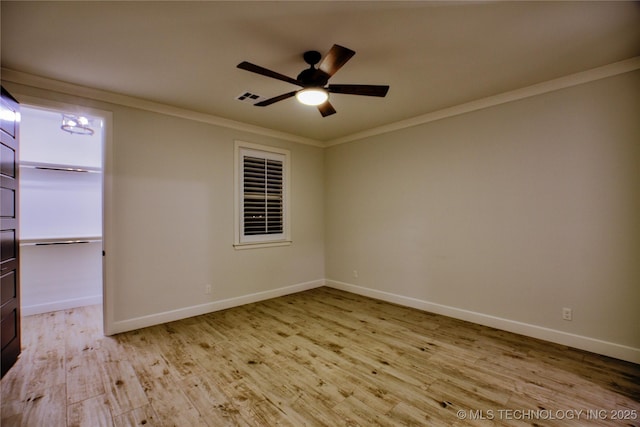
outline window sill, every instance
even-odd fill
[[[237,243],[233,245],[236,250],[256,249],[260,248],[275,247],[288,246],[292,244],[292,241],[288,240],[284,241],[265,242],[247,243]]]

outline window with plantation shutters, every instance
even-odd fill
[[[283,165],[282,161],[243,155],[243,231],[245,236],[268,234],[266,235],[282,234],[283,228]]]
[[[287,213],[287,187],[288,151],[238,142],[236,147],[237,181],[236,189],[237,207],[237,228],[236,245],[243,245],[277,243],[288,242]]]

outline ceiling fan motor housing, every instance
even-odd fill
[[[328,76],[323,72],[317,69],[313,68],[303,70],[297,77],[297,80],[305,86],[303,87],[323,87],[327,84],[329,76]]]
[[[305,86],[303,87],[324,87],[328,82],[330,76],[314,67],[320,60],[322,56],[319,51],[308,51],[303,54],[304,61],[311,66],[309,68],[304,70],[297,76],[297,80]]]

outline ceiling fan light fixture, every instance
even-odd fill
[[[296,93],[296,97],[298,101],[306,105],[316,106],[322,104],[328,100],[328,92],[322,88],[308,88],[300,90]]]

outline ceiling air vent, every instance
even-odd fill
[[[249,92],[245,92],[236,97],[237,100],[247,103],[254,104],[264,99],[262,96]]]

